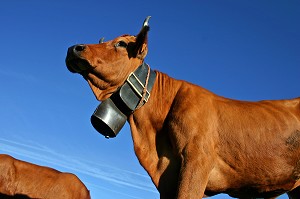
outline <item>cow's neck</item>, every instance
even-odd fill
[[[155,83],[151,92],[151,96],[148,102],[142,107],[129,116],[128,120],[130,124],[134,145],[135,152],[142,166],[144,167],[151,177],[155,185],[158,186],[160,177],[169,165],[170,159],[174,159],[174,154],[169,154],[173,151],[172,149],[171,142],[168,134],[164,130],[167,116],[171,108],[173,100],[175,97],[181,85],[181,81],[176,80],[160,72],[156,72],[157,74]]]
[[[119,89],[119,90],[110,97],[121,111],[121,112],[129,117],[131,115],[137,115],[138,110],[145,104],[150,107],[150,111],[154,111],[156,113],[166,111],[166,105],[171,105],[172,100],[175,96],[182,82],[183,81],[176,80],[163,73],[151,70],[147,64],[143,62],[135,71],[130,74],[125,82]],[[148,109],[143,108],[144,111]],[[150,102],[147,101],[151,98]]]
[[[138,109],[142,107],[148,100],[150,97],[150,93],[153,87],[156,77],[156,73],[152,70],[150,68],[147,64],[143,62],[135,71],[130,74],[125,82],[116,93],[111,96],[111,98],[117,106],[124,114],[128,116]]]

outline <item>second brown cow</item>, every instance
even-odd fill
[[[40,166],[19,160],[7,155],[0,154],[0,198],[19,198],[25,199],[29,198],[40,199],[90,199],[90,194],[86,187],[76,175],[69,173],[63,173],[58,171],[51,168]]]

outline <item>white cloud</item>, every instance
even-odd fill
[[[105,192],[109,192],[120,195],[128,197],[135,199],[144,199],[139,197],[138,197],[126,194],[127,193],[124,193],[114,190],[101,186],[89,183],[86,184],[90,187],[93,187],[97,189],[98,190],[104,190]]]
[[[0,75],[15,79],[18,79],[23,81],[36,82],[38,81],[36,77],[30,74],[20,73],[21,72],[16,72],[16,70],[11,71],[5,70],[1,69],[3,70],[0,70]]]
[[[0,152],[3,153],[20,156],[26,159],[32,159],[37,161],[41,164],[53,165],[53,167],[61,167],[76,173],[80,173],[99,180],[103,180],[116,185],[130,187],[136,189],[142,190],[148,192],[157,193],[156,189],[153,188],[151,181],[149,177],[132,171],[125,170],[108,165],[101,164],[87,161],[83,159],[71,158],[62,154],[56,152],[52,149],[45,147],[29,141],[25,141],[31,144],[26,144],[23,142],[18,142],[0,138]],[[91,181],[87,183],[93,184]]]

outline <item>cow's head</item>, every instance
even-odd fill
[[[66,59],[66,65],[71,72],[80,73],[88,82],[93,92],[98,100],[102,101],[108,98],[124,83],[131,72],[132,72],[141,65],[147,53],[147,34],[149,30],[148,22],[150,17],[147,17],[143,24],[142,28],[137,36],[123,35],[107,42],[100,41],[99,44],[92,44],[88,45],[84,44],[75,45],[69,48]]]

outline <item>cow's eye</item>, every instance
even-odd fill
[[[127,47],[127,43],[123,41],[119,41],[119,42],[115,44],[115,47],[122,47],[126,48]]]

